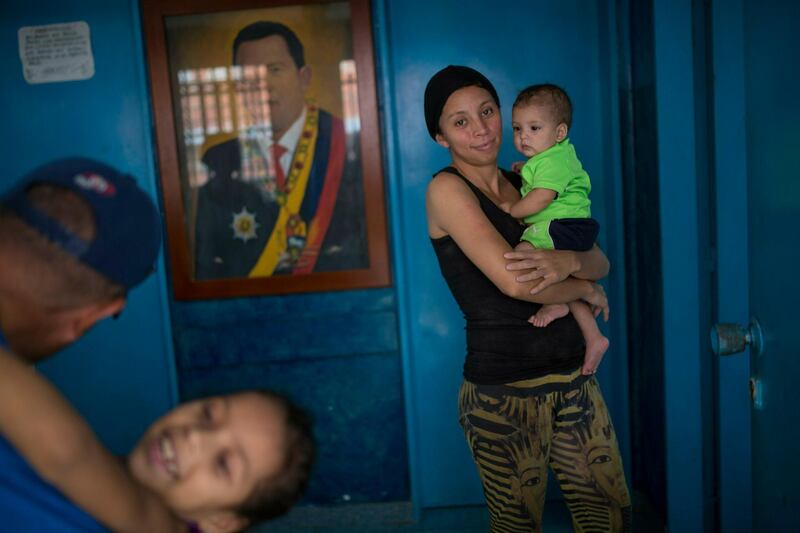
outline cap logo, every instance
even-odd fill
[[[74,182],[80,187],[87,190],[92,191],[102,196],[110,197],[115,195],[116,191],[115,187],[99,174],[93,173],[82,173],[75,175]]]

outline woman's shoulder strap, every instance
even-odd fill
[[[434,178],[442,173],[448,173],[456,175],[465,180],[467,180],[456,167],[452,166],[448,166],[441,169],[434,173],[432,177]]]
[[[442,173],[447,173],[455,175],[459,177],[465,183],[466,183],[471,190],[480,197],[482,194],[479,189],[468,180],[456,167],[452,166],[448,166],[436,172],[433,176],[434,179],[437,176]]]
[[[450,167],[445,167],[437,173],[432,176],[435,178],[440,174],[444,172],[458,176],[467,186],[478,199],[479,203],[487,202],[491,202],[482,191],[478,188],[462,174],[460,170],[453,166],[448,166]]]

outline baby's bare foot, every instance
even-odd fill
[[[584,361],[582,368],[582,375],[590,375],[595,373],[603,357],[609,346],[609,341],[605,336],[599,335],[598,337],[586,342],[586,349]]]
[[[541,307],[538,312],[527,320],[536,327],[547,327],[552,321],[565,316],[569,313],[569,308],[567,304],[548,304]]]

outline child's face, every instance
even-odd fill
[[[559,123],[555,120],[549,107],[536,104],[530,104],[516,107],[512,110],[512,128],[515,148],[527,157],[532,157],[550,148],[565,138],[567,134],[567,126],[563,123]]]
[[[243,393],[204,399],[182,404],[152,424],[130,455],[128,461],[133,476],[141,483],[159,495],[176,514],[186,519],[202,522],[218,514],[229,520],[241,519],[230,510],[237,508],[251,493],[257,483],[280,470],[285,451],[286,428],[284,411],[275,402],[256,393]]]

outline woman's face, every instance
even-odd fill
[[[479,86],[469,86],[458,90],[450,95],[442,111],[439,121],[440,133],[436,135],[436,142],[450,150],[454,162],[462,162],[477,166],[489,164],[496,165],[497,156],[502,139],[502,123],[498,106],[489,92]]]
[[[138,481],[162,497],[166,504],[180,516],[200,522],[218,514],[236,515],[231,510],[237,508],[251,493],[257,483],[279,471],[284,456],[285,442],[285,414],[275,401],[256,393],[242,393],[233,395],[208,398],[180,405],[152,424],[128,458],[130,470]]]

